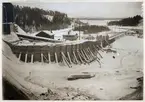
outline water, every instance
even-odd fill
[[[90,25],[94,25],[107,26],[107,23],[112,20],[81,20],[82,22],[87,23]]]

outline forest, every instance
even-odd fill
[[[24,7],[16,5],[14,7],[14,15],[15,23],[19,25],[21,28],[27,32],[31,32],[32,29],[36,31],[43,29],[48,30],[52,30],[64,28],[68,27],[71,24],[71,20],[72,19],[68,18],[67,14],[56,11],[48,10],[43,10],[43,9],[27,7],[23,6]],[[48,19],[50,17],[53,19]]]
[[[96,33],[104,31],[109,31],[110,30],[107,26],[103,26],[91,25],[84,25],[86,26],[75,27],[74,30],[76,31],[80,31],[78,30],[83,31],[84,31],[84,34],[92,33]]]
[[[125,18],[118,21],[112,21],[108,22],[108,25],[113,25],[126,26],[137,26],[140,22],[140,20],[144,19],[139,15],[135,15],[137,16]]]

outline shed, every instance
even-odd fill
[[[34,36],[38,36],[41,37],[54,39],[54,34],[50,31],[44,30],[39,32]]]

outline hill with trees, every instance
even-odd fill
[[[37,8],[24,7],[16,5],[14,5],[14,13],[15,23],[19,25],[21,28],[27,32],[29,31],[30,33],[32,30],[37,31],[42,29],[45,30],[52,30],[64,28],[68,27],[71,23],[70,17],[69,19],[67,15],[67,14],[56,11],[49,10],[45,10]]]
[[[139,21],[143,19],[140,15],[136,15],[136,16],[122,19],[118,21],[112,21],[108,22],[108,25],[113,25],[126,26],[136,26],[141,22]]]
[[[74,28],[74,31],[80,31],[78,30],[83,31],[84,31],[84,34],[95,33],[101,32],[104,31],[109,31],[110,30],[107,26],[103,26],[91,25],[83,25],[85,26],[80,26],[79,28],[79,26]]]

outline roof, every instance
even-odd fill
[[[52,36],[53,35],[55,34],[50,32],[51,31],[45,30],[41,30],[43,31],[39,31],[31,34],[33,36],[35,36],[41,32],[43,32],[47,34]]]

